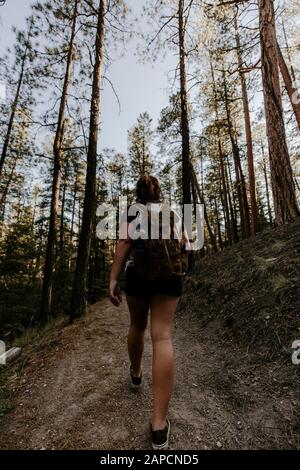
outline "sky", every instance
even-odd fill
[[[168,104],[167,79],[167,71],[173,69],[177,59],[169,55],[161,61],[155,63],[139,64],[134,54],[136,50],[137,39],[131,41],[124,57],[118,59],[118,54],[114,52],[114,60],[106,75],[113,84],[121,104],[121,112],[116,98],[108,81],[104,80],[102,97],[101,128],[99,143],[99,150],[106,147],[114,148],[118,151],[125,153],[127,149],[127,131],[135,122],[140,113],[147,111],[153,120],[153,126],[156,125],[161,109]],[[6,48],[14,44],[14,36],[11,30],[13,25],[20,29],[24,26],[26,17],[30,12],[30,6],[33,0],[6,0],[6,4],[0,8],[0,56]],[[138,14],[141,8],[141,0],[127,0],[128,4],[134,12]]]

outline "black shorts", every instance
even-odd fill
[[[139,298],[148,298],[158,294],[171,296],[175,297],[179,297],[182,295],[183,281],[181,276],[175,276],[171,278],[162,280],[147,280],[138,275],[135,268],[133,264],[127,266],[125,273],[125,283],[124,290],[127,295],[132,297]]]

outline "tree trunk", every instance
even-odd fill
[[[262,75],[267,130],[269,151],[271,178],[275,215],[275,224],[281,224],[286,223],[299,214],[296,198],[292,172],[286,139],[281,97],[278,64],[278,52],[276,36],[274,12],[274,5],[272,0],[259,0],[259,10]]]
[[[94,211],[94,219],[92,225],[91,245],[89,258],[88,269],[87,292],[87,300],[89,304],[94,304],[97,300],[97,284],[96,285],[97,279],[97,268],[99,241],[97,238],[96,229],[96,214]],[[97,206],[101,201],[100,190],[100,186],[99,184],[96,190],[96,202]]]
[[[233,242],[233,233],[231,220],[230,215],[228,199],[228,192],[226,182],[225,168],[224,161],[225,156],[224,156],[221,145],[220,139],[220,137],[218,141],[219,157],[220,172],[221,182],[221,188],[222,202],[224,210],[225,218],[225,222],[227,234],[228,241],[231,246]]]
[[[189,128],[188,105],[187,80],[186,75],[185,50],[185,29],[184,8],[185,4],[184,0],[179,0],[179,6],[178,10],[179,20],[179,46],[180,68],[180,87],[181,109],[181,123],[182,145],[182,180],[183,204],[191,204],[191,187],[190,164],[190,132]]]
[[[271,208],[270,200],[269,185],[268,181],[267,170],[266,161],[264,153],[264,147],[262,142],[261,144],[263,160],[263,169],[265,184],[267,201],[267,205],[269,220],[269,221],[272,226],[273,222]]]
[[[224,215],[225,226],[227,234],[228,241],[231,246],[232,243],[232,230],[228,202],[228,197],[226,183],[224,163],[224,154],[223,154],[221,138],[218,106],[217,99],[217,90],[216,86],[213,66],[211,56],[209,53],[209,58],[211,74],[213,89],[213,103],[215,114],[215,124],[217,127],[217,142],[219,158],[219,165],[220,187],[220,194]]]
[[[20,68],[20,73],[17,87],[14,99],[12,104],[10,116],[7,129],[5,136],[2,150],[0,160],[0,176],[1,176],[3,168],[4,163],[6,158],[9,146],[11,134],[13,127],[15,115],[19,100],[21,88],[23,83],[25,69],[26,61],[28,56],[29,46],[29,41],[31,33],[32,24],[31,22],[30,28],[28,34],[28,38],[21,61]]]
[[[218,250],[216,240],[213,232],[211,226],[207,212],[207,209],[203,194],[200,188],[194,168],[192,164],[191,162],[190,165],[190,173],[192,177],[192,187],[194,188],[193,193],[196,201],[198,195],[198,199],[203,206],[204,210],[204,218],[206,223],[210,238],[213,249],[216,253]]]
[[[299,93],[297,89],[293,83],[293,81],[286,63],[282,54],[282,52],[277,42],[279,62],[279,66],[281,74],[283,78],[286,90],[288,95],[295,115],[299,130],[300,130],[300,106]]]
[[[230,231],[228,222],[227,215],[225,208],[224,199],[223,195],[221,179],[220,172],[220,168],[218,169],[219,175],[219,193],[221,204],[224,222],[225,228],[225,245],[226,247],[228,243],[231,244],[232,244]],[[227,237],[229,236],[230,238]]]
[[[74,51],[74,47],[76,31],[77,11],[78,1],[75,1],[71,30],[71,33],[68,50],[66,68],[60,105],[56,132],[53,146],[54,162],[51,202],[49,227],[46,252],[41,302],[39,317],[40,323],[46,323],[51,313],[53,278],[56,254],[56,250],[58,223],[59,199],[61,180],[62,150],[61,150],[64,134],[65,109],[66,109],[68,93],[71,79],[71,73]]]
[[[219,218],[219,214],[216,197],[214,195],[214,204],[216,221],[218,238],[220,250],[224,249],[223,248],[223,243],[221,231],[221,227]]]
[[[75,217],[76,205],[78,186],[78,173],[76,173],[75,180],[73,197],[72,208],[71,224],[70,235],[70,240],[71,246],[73,243],[74,229]]]
[[[236,200],[237,198],[234,185],[233,182],[232,176],[231,165],[229,157],[229,155],[227,155],[227,163],[228,175],[228,179],[229,191],[230,191],[232,195],[233,207],[234,218],[237,226],[237,204]]]
[[[64,255],[64,221],[65,203],[66,195],[67,183],[67,179],[66,174],[63,181],[62,198],[60,216],[60,239],[59,243],[60,261],[62,263]]]
[[[243,192],[243,187],[245,183],[241,165],[239,149],[236,140],[234,133],[234,130],[231,117],[231,113],[228,101],[227,87],[225,77],[224,75],[223,83],[224,81],[225,103],[226,113],[228,128],[229,135],[231,143],[233,157],[236,177],[237,187],[237,191],[239,204],[239,208],[241,223],[242,238],[246,238],[250,236],[250,227],[249,210],[247,196],[245,189]]]
[[[234,140],[233,147],[233,153],[235,170],[236,176],[238,197],[239,203],[241,222],[242,237],[245,238],[249,237],[251,233],[250,227],[250,223],[248,201],[246,191],[244,187],[245,183],[241,165],[239,148],[235,138],[232,139]]]
[[[104,60],[104,17],[106,9],[106,0],[100,0],[99,2],[97,30],[95,48],[95,61],[93,77],[90,118],[89,140],[87,158],[87,166],[84,204],[81,231],[79,240],[78,251],[71,302],[70,322],[84,314],[86,308],[87,284],[87,274],[93,228],[96,200],[96,177],[97,155],[97,147],[100,119],[100,91],[102,80],[102,72]]]
[[[2,222],[4,222],[6,205],[9,188],[14,176],[17,163],[18,159],[18,157],[16,156],[13,162],[13,164],[8,178],[1,196],[0,202],[1,218]]]
[[[237,161],[238,170],[241,183],[241,187],[243,196],[244,208],[246,227],[246,233],[250,234],[251,233],[250,224],[250,218],[248,200],[247,195],[247,191],[245,178],[242,167],[240,158],[238,158]],[[236,148],[238,149],[238,153],[240,152],[239,151],[237,143],[237,139],[236,130],[235,131],[235,136],[234,134],[235,144]]]
[[[225,182],[226,189],[226,193],[228,198],[228,202],[230,214],[230,220],[232,240],[234,244],[238,242],[238,234],[237,225],[235,217],[234,209],[232,201],[231,193],[229,185],[228,172],[230,170],[228,166],[228,160],[225,156],[224,166]]]
[[[238,31],[237,18],[236,15],[234,21],[235,31],[237,56],[242,95],[246,136],[247,156],[249,179],[250,202],[251,212],[251,233],[255,234],[256,230],[257,220],[257,210],[256,193],[255,172],[254,168],[253,147],[251,124],[248,95],[247,86],[244,74],[241,71],[243,67],[243,63],[242,52],[240,41],[240,37]]]
[[[145,142],[143,138],[142,149],[142,175],[143,175],[147,174],[145,172]]]
[[[225,241],[226,241],[231,245],[232,243],[231,230],[230,226],[229,213],[227,202],[227,198],[224,197],[223,180],[222,182],[221,170],[220,165],[218,169],[219,177],[219,194],[221,202],[222,209],[225,228]]]

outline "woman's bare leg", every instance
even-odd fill
[[[126,296],[130,314],[130,325],[128,335],[128,352],[132,368],[132,372],[135,377],[139,377],[141,374],[141,366],[142,358],[144,347],[144,335],[147,324],[147,320],[150,304],[149,300],[139,299],[130,296]]]
[[[151,334],[153,349],[152,376],[153,378],[153,403],[152,426],[153,430],[163,429],[166,425],[166,420],[169,402],[171,397],[173,382],[174,356],[171,335],[173,318],[178,302],[179,298],[172,297],[164,295],[157,295],[150,301],[151,321]]]

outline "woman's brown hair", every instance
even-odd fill
[[[160,200],[161,191],[160,184],[157,178],[153,176],[143,176],[139,178],[136,187],[136,199],[138,203],[145,204],[148,202],[156,202]]]

